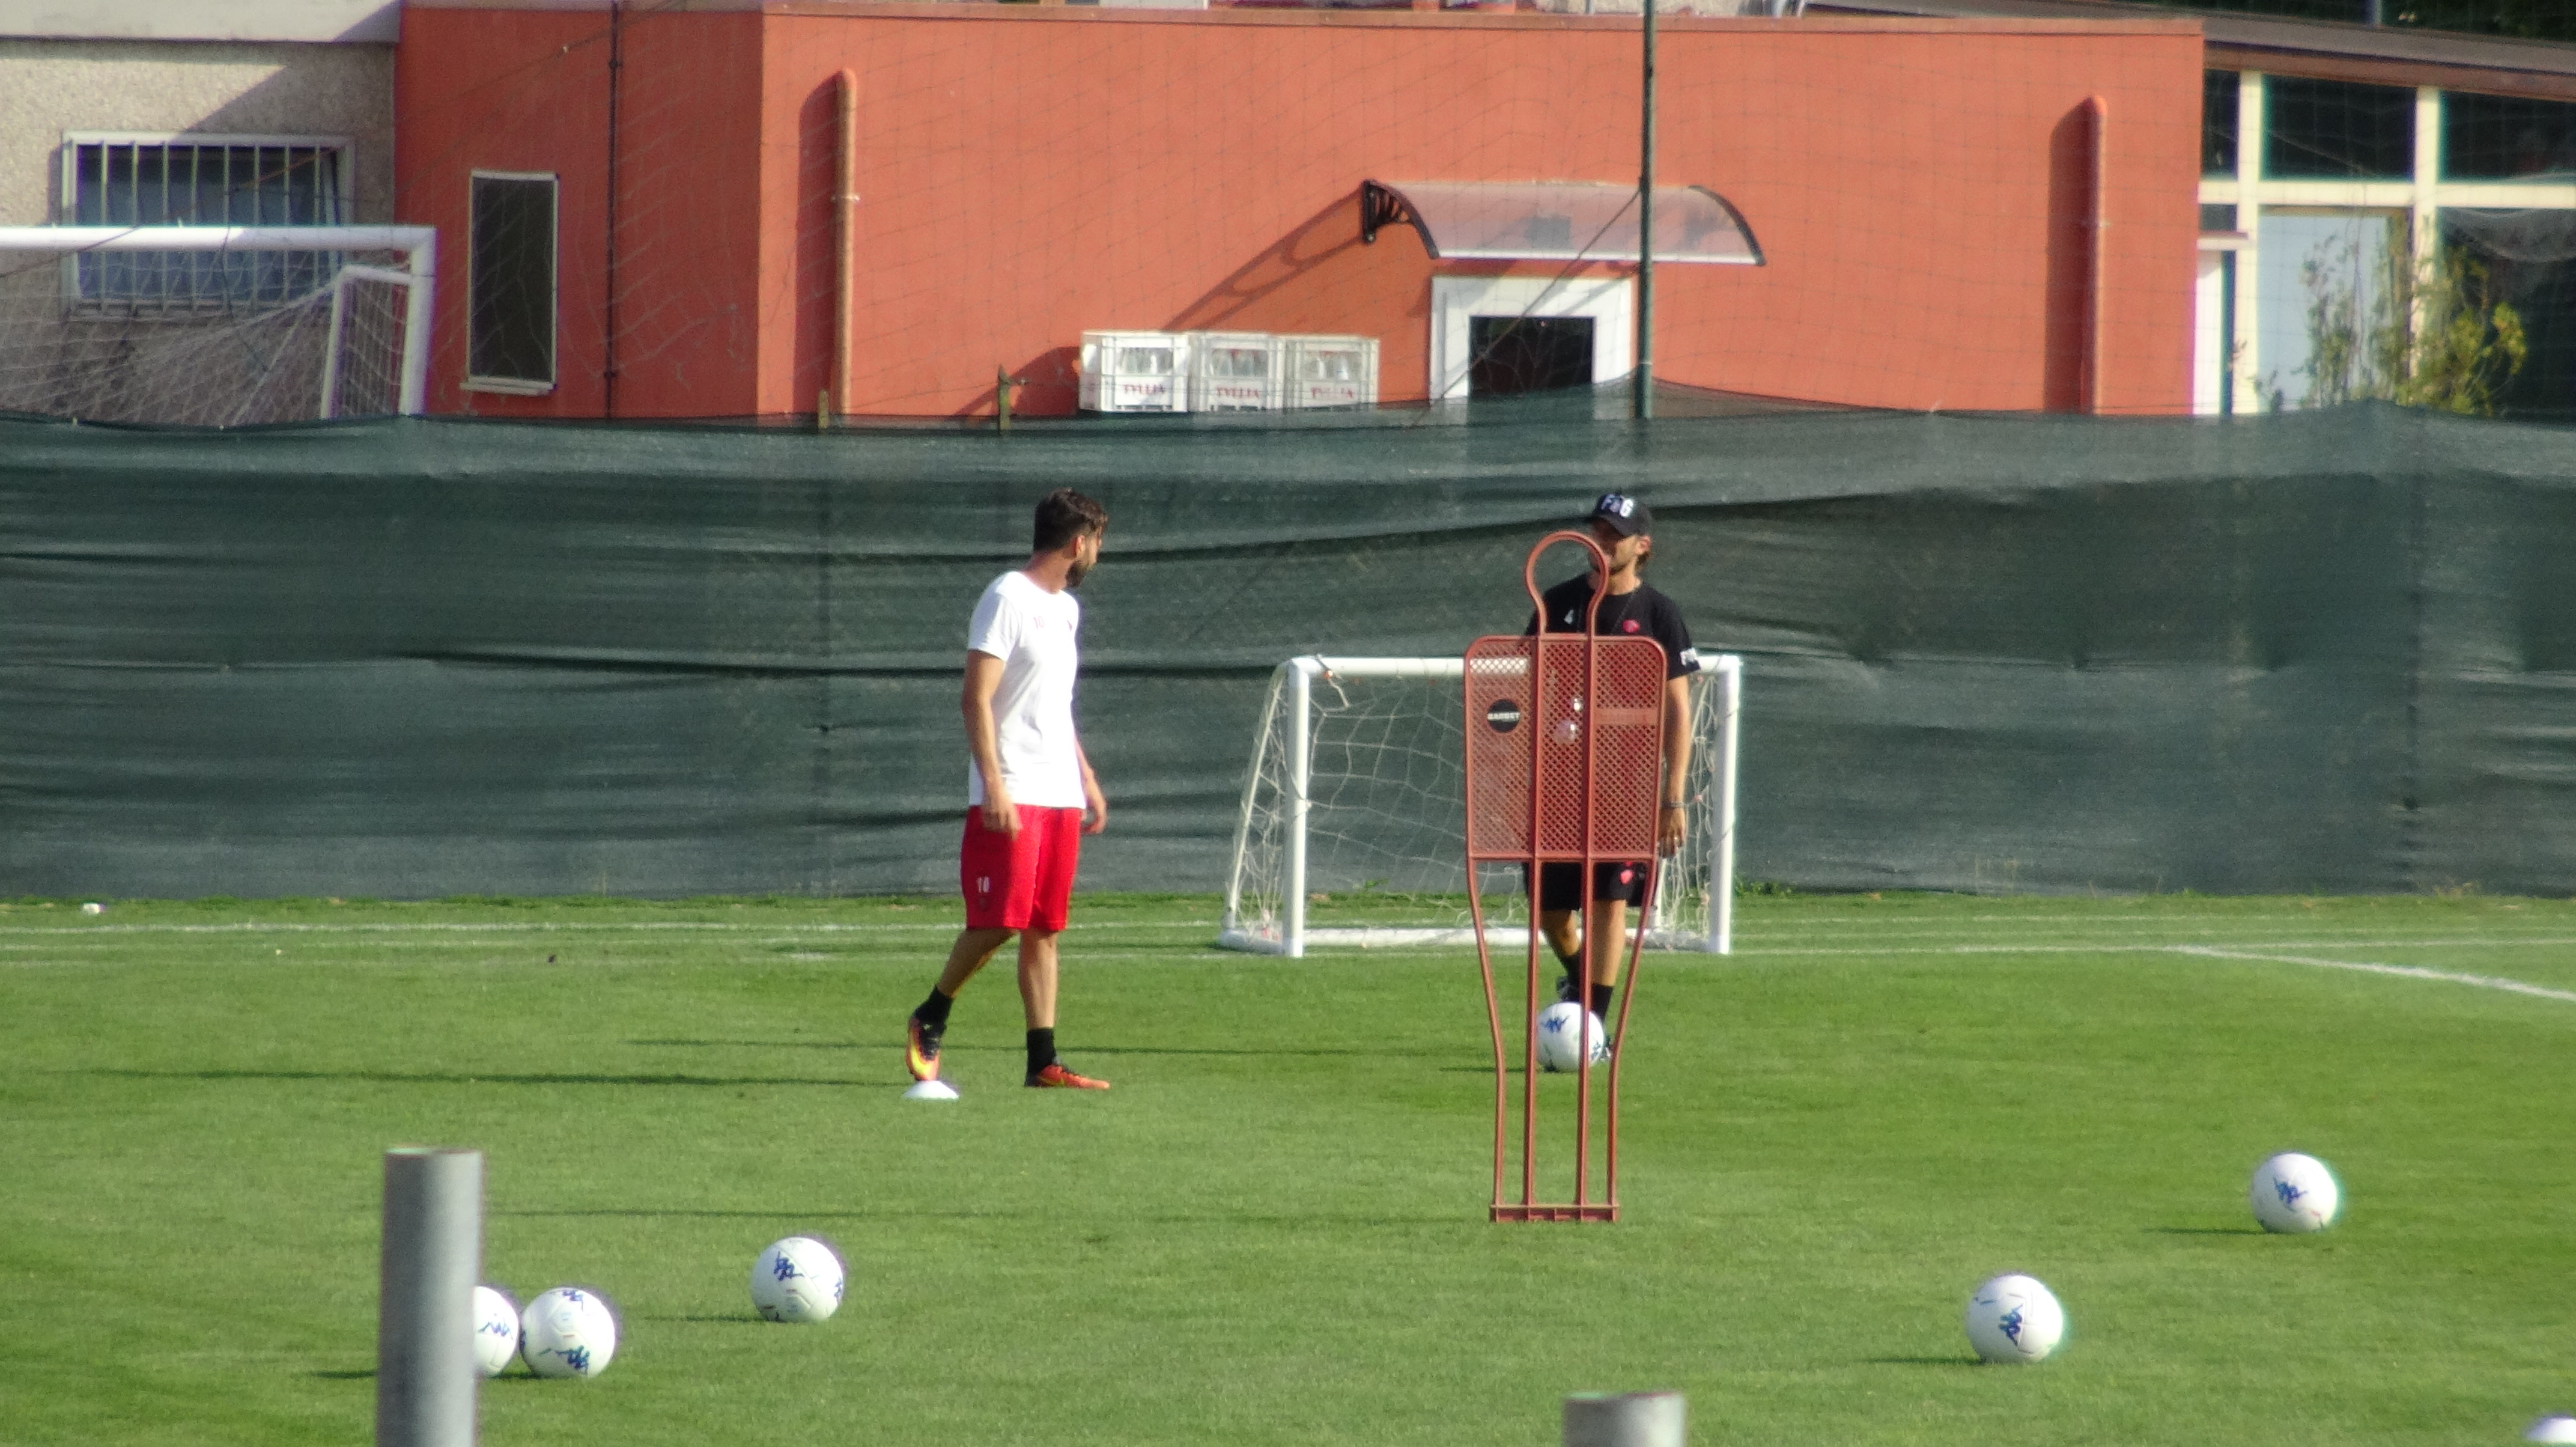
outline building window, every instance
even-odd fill
[[[2447,93],[2442,98],[2442,174],[2447,180],[2503,180],[2546,177],[2563,180],[2576,171],[2576,105],[2523,98]]]
[[[2204,72],[2204,107],[2202,133],[2202,172],[2204,176],[2233,176],[2237,173],[2240,97],[2240,80],[2237,72],[2212,70]]]
[[[2264,167],[2266,178],[2407,178],[2413,174],[2415,91],[2409,88],[2274,76],[2267,79]]]
[[[311,137],[74,135],[65,137],[61,193],[71,224],[89,226],[324,226],[345,223],[352,171],[346,138]],[[101,309],[183,314],[277,307],[297,301],[327,285],[340,261],[328,252],[196,251],[84,253],[68,262],[67,291],[75,304]]]
[[[467,387],[481,390],[530,394],[549,392],[555,384],[558,179],[552,174],[476,172],[471,176]]]

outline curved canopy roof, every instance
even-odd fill
[[[1637,187],[1615,183],[1562,181],[1506,182],[1426,182],[1369,180],[1362,187],[1362,240],[1371,243],[1382,226],[1403,221],[1415,226],[1432,258],[1636,262],[1640,253]],[[1655,261],[1763,265],[1761,249],[1736,208],[1714,192],[1699,186],[1656,186],[1654,193]]]

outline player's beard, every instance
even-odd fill
[[[1092,562],[1077,559],[1068,565],[1065,585],[1068,590],[1077,589],[1093,566]]]

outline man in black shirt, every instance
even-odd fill
[[[1666,657],[1663,781],[1658,815],[1658,853],[1670,857],[1682,844],[1686,817],[1684,791],[1691,751],[1689,675],[1701,666],[1684,620],[1674,601],[1643,582],[1642,573],[1652,555],[1651,514],[1645,504],[1621,493],[1601,495],[1585,522],[1609,559],[1611,573],[1593,625],[1596,634],[1650,636],[1663,646]],[[1589,893],[1590,909],[1579,931],[1576,919],[1584,897],[1580,863],[1552,863],[1542,866],[1538,892],[1538,924],[1566,971],[1560,999],[1578,1000],[1582,989],[1582,950],[1589,941],[1593,980],[1589,1008],[1606,1022],[1624,956],[1627,909],[1645,905],[1647,872],[1643,861],[1598,863]],[[1545,591],[1542,612],[1524,632],[1579,632],[1598,581],[1590,570]]]

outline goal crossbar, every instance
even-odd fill
[[[331,341],[338,342],[347,279],[361,279],[403,285],[406,291],[398,411],[411,416],[426,411],[428,341],[435,283],[437,240],[435,227],[406,225],[284,226],[149,225],[145,226],[0,226],[0,253],[29,251],[96,253],[383,251],[403,253],[404,269],[350,267],[351,276],[334,281]],[[325,377],[319,415],[332,416],[335,370]]]
[[[1468,926],[1310,925],[1309,849],[1314,810],[1315,687],[1320,682],[1375,679],[1420,680],[1458,685],[1444,693],[1449,710],[1463,706],[1464,658],[1304,655],[1284,661],[1273,673],[1273,706],[1266,707],[1252,746],[1230,863],[1224,916],[1217,944],[1223,948],[1298,957],[1310,946],[1375,947],[1435,947],[1473,944],[1476,935]],[[1704,928],[1680,931],[1665,916],[1669,890],[1662,879],[1649,909],[1649,942],[1662,948],[1731,953],[1737,767],[1742,663],[1737,655],[1717,655],[1692,676],[1696,690],[1715,690],[1715,699],[1695,698],[1694,718],[1707,714],[1707,797],[1695,801],[1704,862],[1708,909]],[[1268,919],[1247,910],[1247,883],[1256,850],[1255,821],[1262,814],[1265,779],[1278,793],[1279,833],[1277,907]],[[1527,942],[1525,925],[1488,927],[1487,938],[1496,943]],[[1277,759],[1275,775],[1263,765]]]

